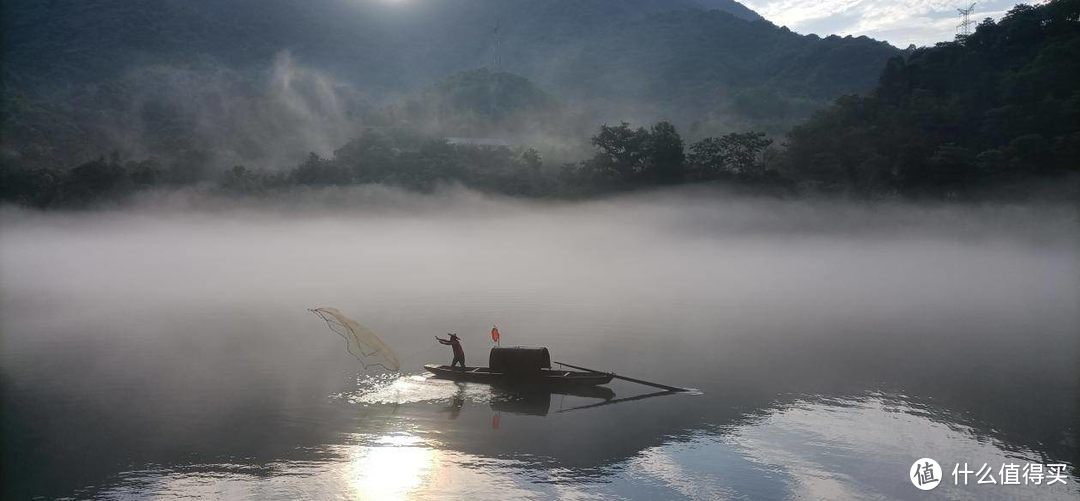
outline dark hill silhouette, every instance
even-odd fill
[[[115,149],[129,155],[198,159],[220,167],[235,163],[290,164],[311,150],[331,151],[371,118],[370,112],[423,92],[454,73],[484,67],[522,76],[581,114],[591,128],[601,122],[671,120],[697,136],[755,126],[777,134],[838,95],[871,89],[884,62],[899,51],[887,44],[863,38],[801,36],[767,22],[742,5],[730,0],[428,0],[423,2],[248,0],[102,0],[90,3],[77,0],[9,0],[1,6],[5,124],[3,150],[6,161],[56,167],[88,161]],[[293,66],[278,71],[284,53]],[[320,131],[320,115],[335,127]]]

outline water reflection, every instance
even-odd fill
[[[628,453],[594,465],[570,466],[563,456],[537,457],[546,442],[563,433],[574,433],[579,450],[597,446],[594,440],[561,427],[571,422],[557,420],[545,407],[557,394],[504,395],[503,391],[454,384],[455,390],[433,381],[441,390],[452,390],[448,397],[394,407],[388,404],[364,407],[353,431],[342,430],[343,441],[322,446],[327,454],[320,460],[281,460],[259,473],[215,465],[189,465],[182,468],[125,473],[115,485],[94,494],[105,498],[206,496],[238,498],[282,497],[386,499],[433,499],[447,496],[492,499],[519,497],[724,499],[729,498],[922,499],[925,493],[915,490],[904,476],[912,458],[930,455],[945,466],[958,462],[1001,464],[1008,462],[1045,462],[1039,451],[1004,443],[927,406],[911,402],[906,397],[877,392],[845,397],[795,397],[726,422],[689,430],[668,429],[661,441],[627,432],[622,439],[633,444]],[[1075,499],[1080,493],[1073,476],[1068,485],[1042,486],[971,485],[958,487],[944,481],[933,495],[953,499]],[[607,419],[585,413],[575,413],[573,425],[591,428]],[[504,426],[491,427],[488,417],[494,412],[505,415]],[[549,433],[537,433],[537,426],[551,428]]]
[[[54,433],[36,453],[60,469],[46,471],[36,490],[47,480],[62,494],[106,498],[207,496],[218,498],[313,497],[406,498],[539,496],[669,498],[912,497],[916,492],[904,476],[912,460],[929,455],[947,467],[954,462],[1000,465],[1004,460],[1075,463],[1057,451],[1074,447],[1052,435],[1037,440],[1040,429],[1073,434],[1064,424],[1069,415],[1026,414],[1031,421],[1020,426],[1004,404],[985,405],[964,379],[936,379],[956,384],[922,385],[930,364],[892,382],[922,396],[891,390],[872,390],[848,367],[839,381],[815,379],[766,385],[771,368],[755,370],[756,385],[735,377],[718,377],[699,395],[652,392],[627,384],[571,392],[528,391],[435,379],[426,374],[362,375],[348,379],[336,392],[321,379],[307,380],[300,372],[257,372],[259,379],[243,377],[251,368],[231,365],[213,366],[221,377],[210,387],[175,388],[163,403],[145,393],[141,405],[124,407],[107,393],[78,398],[4,389],[5,396],[22,404],[4,418],[49,408],[38,402],[68,402],[63,416],[81,416],[75,425],[85,427],[105,415],[117,421],[96,431],[65,435],[48,421],[23,426]],[[944,485],[937,490],[951,498],[1076,498],[1076,471],[1071,469],[1070,485],[991,492],[982,486],[956,489]],[[998,387],[1000,397],[1021,403],[1029,389],[1020,383]],[[217,403],[211,398],[224,392],[240,399]],[[93,450],[95,457],[72,456],[71,450]],[[688,371],[667,376],[677,382],[691,378]],[[281,392],[295,385],[292,398]],[[90,441],[104,435],[109,443]],[[62,374],[50,371],[47,382]],[[325,361],[339,359],[332,350]],[[54,483],[58,476],[73,484]]]
[[[582,405],[565,409],[561,409],[557,412],[568,412],[576,410],[581,410],[596,407],[636,401],[645,399],[665,396],[682,395],[694,395],[698,393],[692,391],[688,392],[665,390],[614,399],[607,399],[603,402]]]

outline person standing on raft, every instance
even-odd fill
[[[449,340],[436,337],[435,338],[440,344],[453,346],[452,347],[454,357],[450,367],[452,368],[460,362],[461,370],[466,370],[465,361],[463,349],[461,345],[459,337],[454,333],[449,333]]]

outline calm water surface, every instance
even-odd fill
[[[285,207],[233,207],[224,203],[77,214],[3,212],[0,245],[4,497],[320,499],[468,498],[667,499],[901,498],[1077,499],[1080,259],[1074,210],[1048,208],[930,208],[731,200],[708,192],[673,192],[578,204],[523,204],[456,192],[420,197],[379,191],[337,194],[372,201],[329,212],[325,200],[297,200]],[[421,364],[449,361],[450,353],[431,338],[452,330],[462,335],[469,365],[485,365],[491,324],[499,324],[504,344],[547,345],[558,360],[698,389],[694,395],[648,395],[652,389],[619,382],[592,394],[524,393],[428,378]],[[403,359],[401,375],[365,371],[307,307],[335,306],[379,333]],[[952,485],[951,467],[964,462],[997,470],[1005,463],[1067,464],[1066,485]],[[945,468],[946,481],[929,493],[916,490],[907,477],[912,461],[931,456]]]

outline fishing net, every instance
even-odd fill
[[[366,369],[373,367],[381,367],[389,371],[399,371],[400,363],[396,355],[390,347],[372,331],[347,317],[335,308],[321,307],[308,310],[323,319],[331,330],[346,340],[348,352],[360,361]]]

